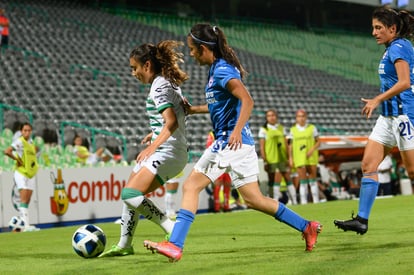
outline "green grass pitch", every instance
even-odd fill
[[[334,227],[333,219],[349,219],[352,209],[357,213],[358,202],[351,200],[290,207],[305,218],[319,220],[325,226],[318,240],[317,246],[311,254],[304,251],[305,245],[300,233],[270,217],[252,210],[231,213],[198,215],[189,233],[182,260],[176,263],[171,263],[164,257],[146,250],[142,244],[143,239],[162,240],[164,235],[160,228],[146,220],[140,220],[134,239],[135,255],[123,257],[83,259],[74,253],[71,244],[71,237],[78,226],[57,228],[25,233],[0,233],[0,274],[98,274],[279,274],[408,274],[413,272],[414,250],[414,196],[399,196],[392,198],[376,200],[371,217],[368,234],[361,236],[351,232],[344,232]],[[107,237],[107,248],[118,242],[119,232],[119,225],[111,223],[96,224],[103,229]]]

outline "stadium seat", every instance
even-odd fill
[[[58,142],[57,126],[50,129],[48,122],[72,121],[124,134],[129,142],[133,143],[142,138],[149,130],[145,109],[145,102],[149,87],[140,83],[131,76],[127,56],[133,48],[145,41],[156,42],[167,38],[185,41],[187,27],[191,22],[184,18],[138,14],[135,21],[127,19],[95,9],[87,9],[77,1],[63,1],[59,6],[48,1],[26,1],[34,12],[29,12],[21,5],[5,4],[13,21],[13,36],[10,49],[0,53],[0,90],[5,91],[1,100],[6,104],[32,110],[36,121],[46,121],[33,126],[37,136],[45,130],[44,143]],[[226,31],[244,66],[251,73],[244,81],[255,101],[254,112],[251,118],[251,126],[256,139],[257,131],[264,121],[264,113],[267,109],[276,108],[283,123],[288,126],[294,122],[295,111],[300,107],[309,110],[311,121],[323,127],[335,128],[355,135],[368,133],[372,125],[359,117],[361,90],[366,98],[377,93],[378,78],[372,68],[381,54],[379,48],[370,38],[343,33],[327,33],[323,35],[283,25],[278,26],[238,21],[237,28],[229,27]],[[182,86],[183,94],[194,104],[203,104],[205,100],[203,92],[208,68],[199,66],[186,54],[182,66],[191,77]],[[200,152],[204,150],[206,132],[212,127],[208,114],[188,117],[188,140],[193,152]],[[4,113],[5,126],[11,129],[17,116]],[[64,144],[72,144],[73,132],[65,133]],[[342,120],[334,116],[335,113],[352,119]],[[65,20],[68,16],[79,20]],[[156,26],[149,25],[152,21],[157,22]],[[330,124],[336,118],[338,123]],[[25,70],[29,65],[33,69]],[[90,140],[90,135],[84,135]]]

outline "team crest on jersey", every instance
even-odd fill
[[[213,77],[210,77],[209,81],[208,82],[208,87],[211,87],[213,83]]]

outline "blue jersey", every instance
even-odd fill
[[[391,42],[389,46],[387,47],[379,65],[378,71],[381,83],[381,93],[385,92],[396,84],[398,80],[398,78],[394,64],[397,60],[402,59],[408,63],[410,71],[410,81],[411,85],[414,85],[414,75],[413,71],[414,67],[414,51],[411,42],[403,38],[397,38]],[[414,95],[413,86],[410,87],[410,88],[391,98],[381,103],[383,117],[384,116],[396,116],[404,114],[408,115],[408,116],[412,122],[414,118]]]
[[[217,150],[226,146],[228,142],[228,139],[236,124],[240,113],[241,101],[230,93],[226,88],[228,81],[232,79],[237,79],[241,80],[240,72],[233,66],[229,64],[223,59],[217,59],[210,67],[208,82],[205,88],[206,94],[206,99],[215,136],[215,146]],[[242,143],[252,145],[255,143],[248,123],[247,122],[242,131]]]

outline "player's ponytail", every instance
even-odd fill
[[[399,16],[401,19],[401,26],[399,32],[399,36],[407,38],[411,40],[414,38],[414,16],[409,13],[408,11],[403,10],[399,12]]]
[[[183,57],[183,53],[176,51],[176,47],[177,48],[185,44],[182,42],[171,40],[165,40],[167,41],[162,41],[156,45],[157,50],[156,59],[161,65],[161,74],[172,83],[178,86],[182,84],[186,80],[190,77],[182,70],[180,68],[178,64],[180,63],[184,63]]]
[[[203,45],[214,53],[215,58],[222,58],[232,65],[236,67],[239,71],[242,78],[245,77],[247,73],[241,64],[237,56],[232,48],[228,45],[226,37],[223,31],[219,27],[204,23],[199,23],[192,27],[188,36],[192,39],[193,43],[199,48],[201,44]]]
[[[180,46],[184,46],[182,42],[171,40],[167,40],[159,43],[155,45],[149,43],[143,44],[132,50],[129,57],[134,59],[141,64],[145,64],[145,62],[150,61],[152,65],[152,69],[155,74],[160,74],[170,81],[173,85],[180,86],[183,82],[189,78],[187,74],[183,71],[179,67],[178,63],[183,63],[183,54],[175,50]]]

